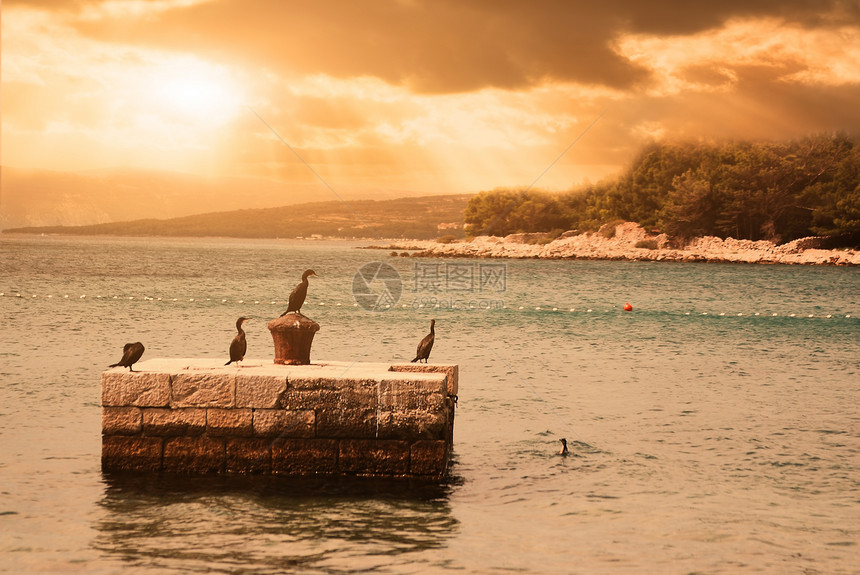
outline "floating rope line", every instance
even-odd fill
[[[114,301],[176,303],[209,303],[233,305],[288,305],[287,301],[257,299],[252,300],[204,297],[160,297],[125,295],[113,295],[65,294],[61,296],[54,294],[28,294],[17,292],[0,292],[0,296],[28,301],[43,299],[54,299],[109,302]],[[451,309],[459,311],[470,310],[529,312],[576,314],[617,314],[630,315],[638,312],[625,312],[620,308],[601,309],[551,306],[547,305],[535,306],[477,306],[473,303],[453,306],[438,302],[413,304],[403,303],[399,305],[386,304],[383,309]],[[856,315],[835,313],[821,314],[808,313],[742,312],[679,311],[665,313],[687,316],[694,316],[718,318],[784,318],[807,319],[857,319]],[[318,301],[305,303],[306,307],[350,307],[359,307],[358,302]],[[646,310],[652,312],[659,312],[662,310]]]

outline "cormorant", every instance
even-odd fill
[[[423,359],[426,364],[435,340],[435,319],[432,319],[430,325],[430,333],[424,337],[418,345],[416,357],[412,361],[413,363]]]
[[[307,269],[302,275],[302,280],[294,289],[289,296],[288,309],[281,316],[288,314],[286,313],[295,312],[300,313],[300,310],[305,300],[309,284],[308,277],[312,276],[316,277],[315,272],[311,269]]]
[[[230,360],[224,365],[228,365],[233,362],[238,362],[243,361],[247,348],[245,333],[242,328],[242,324],[251,318],[241,317],[236,320],[237,335],[233,339],[230,345],[229,352]]]
[[[560,452],[559,451],[559,455],[565,456],[569,455],[569,452],[567,442],[565,438],[561,438],[560,441],[562,444],[562,448]]]
[[[123,356],[119,362],[111,365],[108,367],[118,367],[116,366],[128,367],[130,372],[133,372],[132,365],[140,359],[145,350],[144,345],[140,342],[136,342],[134,343],[126,343],[123,348]]]

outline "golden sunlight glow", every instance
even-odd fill
[[[242,110],[242,100],[240,91],[225,72],[205,63],[193,61],[161,64],[150,71],[152,91],[152,102],[159,112],[172,116],[177,120],[206,126],[217,127],[225,124],[237,116]]]
[[[4,146],[3,163],[27,168],[46,167],[46,160],[53,169],[74,170],[98,169],[119,165],[209,173],[217,158],[217,146],[224,144],[225,129],[247,112],[244,105],[245,89],[236,71],[194,55],[129,45],[114,47],[82,36],[63,22],[35,10],[15,9],[15,18],[4,18],[2,73],[4,89],[3,136],[20,143],[12,147]]]

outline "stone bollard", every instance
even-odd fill
[[[315,333],[320,329],[319,324],[300,313],[288,313],[269,322],[268,326],[273,338],[275,349],[275,356],[274,363],[284,365],[310,365],[310,351]]]

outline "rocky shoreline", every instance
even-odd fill
[[[504,237],[480,236],[473,239],[446,243],[411,240],[372,248],[411,251],[409,255],[423,257],[531,258],[690,262],[715,262],[855,266],[860,265],[860,251],[818,249],[821,238],[804,238],[778,245],[768,241],[737,240],[732,238],[704,237],[694,239],[682,248],[671,247],[669,239],[665,234],[652,235],[635,223],[627,222],[592,233],[567,232],[552,241],[541,241],[545,234],[514,234]]]

